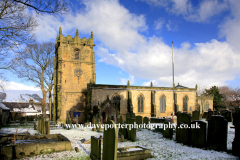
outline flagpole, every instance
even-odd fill
[[[173,41],[172,44],[172,66],[173,80],[173,109],[172,120],[173,122],[173,117],[175,114],[175,103],[174,90],[174,60],[173,47]]]

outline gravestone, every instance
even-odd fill
[[[141,123],[142,125],[142,116],[136,116],[136,124],[140,125]]]
[[[190,124],[191,122],[191,116],[189,114],[185,113],[180,113],[177,117],[177,123],[184,122],[182,123]]]
[[[226,151],[227,149],[227,139],[228,127],[228,123],[223,116],[217,115],[213,115],[208,121],[208,127],[207,142],[208,148],[213,149],[219,151]]]
[[[195,111],[192,112],[192,121],[199,120],[200,120],[200,111],[195,110]]]
[[[143,120],[143,122],[146,126],[149,122],[149,118],[148,117],[144,117]]]
[[[133,126],[131,127],[131,131],[129,127],[129,129],[128,133],[130,133],[128,137],[128,139],[134,142],[136,141],[136,128],[134,126],[134,122],[136,123],[136,119],[134,118],[129,118],[128,120],[130,125],[131,123]]]
[[[153,123],[163,123],[167,120],[164,118],[150,118],[150,122]]]
[[[177,116],[182,112],[180,111],[179,111],[174,114]]]
[[[101,160],[101,138],[97,138],[93,136],[91,136],[91,149],[90,158],[96,160]]]
[[[127,128],[122,126],[124,125],[125,126],[123,122],[122,116],[120,116],[120,125],[119,132],[123,135],[125,139],[128,139],[127,134]],[[122,129],[122,127],[123,127],[123,128]]]
[[[207,115],[206,120],[209,120],[213,115],[213,111],[208,111]]]
[[[45,122],[45,131],[47,131],[43,134],[50,134],[50,122]]]
[[[191,140],[190,144],[195,147],[201,148],[205,148],[206,146],[206,137],[207,123],[199,120],[194,120],[196,121],[191,122]],[[201,128],[196,128],[199,126]]]
[[[232,153],[237,156],[240,156],[239,147],[240,149],[240,108],[236,108],[235,110],[235,114],[233,120],[233,124],[235,127],[235,135],[234,139],[232,143]]]
[[[176,141],[180,143],[187,144],[187,145],[190,144],[190,138],[191,140],[190,133],[190,129],[188,128],[183,128],[185,127],[181,128],[180,126],[188,126],[190,125],[183,122],[181,122],[177,124],[176,133]]]
[[[155,129],[154,128],[154,132],[159,132],[163,133],[163,128],[162,123],[161,125],[157,125]]]
[[[232,112],[231,112],[227,110],[226,110],[222,112],[222,114],[224,117],[228,122],[232,122]]]
[[[170,122],[165,122],[164,125],[166,125],[167,124],[168,126],[169,127],[164,130],[163,128],[163,137],[172,139],[173,135],[173,129],[171,125],[173,124]]]
[[[135,113],[131,112],[130,113],[130,118],[135,118]]]
[[[177,120],[176,137],[176,141],[184,144],[189,144],[190,142],[191,137],[190,136],[190,129],[188,127],[190,126],[191,120],[191,116],[189,114],[185,113],[180,113],[179,115],[178,113]],[[181,126],[189,126],[187,127],[182,127],[181,129]]]
[[[114,127],[112,128],[109,127],[105,130],[104,131],[103,148],[103,154],[102,159],[105,160],[117,160],[117,151],[118,135],[118,129]],[[105,123],[111,125],[115,126],[115,122],[111,120],[110,120]]]
[[[208,113],[209,112],[204,112],[202,116],[202,118],[205,118],[206,120]]]

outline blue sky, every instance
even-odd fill
[[[39,42],[53,41],[54,43],[60,25],[65,36],[69,35],[74,36],[76,28],[78,28],[80,37],[89,37],[93,30],[95,47],[96,76],[97,84],[107,84],[126,85],[128,79],[132,85],[140,86],[145,85],[149,86],[152,80],[154,86],[159,86],[168,87],[172,85],[172,40],[174,46],[175,84],[179,83],[182,85],[193,88],[197,84],[204,87],[229,85],[233,87],[238,87],[240,80],[240,47],[239,43],[240,37],[240,0],[175,0],[77,0],[73,1],[69,1],[70,12],[60,16],[44,15],[36,17],[39,26],[33,31]],[[4,70],[4,75],[9,81],[5,89],[14,89],[37,90],[32,83],[23,81],[10,73]]]

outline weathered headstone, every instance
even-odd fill
[[[143,120],[143,122],[146,126],[149,122],[149,118],[148,117],[144,117]]]
[[[213,111],[208,111],[208,113],[206,119],[207,120],[209,120],[213,115]]]
[[[199,120],[200,120],[200,111],[195,110],[195,111],[192,112],[192,121]]]
[[[142,124],[142,116],[136,116],[136,123],[139,127],[140,124]]]
[[[207,142],[208,148],[213,149],[219,151],[226,151],[227,147],[227,139],[228,127],[228,123],[223,116],[217,115],[213,115],[208,121],[208,127]]]
[[[205,118],[206,120],[208,113],[209,112],[204,112],[202,116],[202,118]]]
[[[191,116],[189,114],[185,113],[180,113],[179,115],[178,113],[177,119],[177,123],[184,122],[182,123],[190,124],[191,122]]]
[[[131,112],[130,114],[130,118],[135,118],[135,113]]]
[[[130,131],[130,127],[128,133],[131,133],[129,134],[130,136],[128,138],[128,139],[133,141],[134,143],[136,140],[136,128],[134,126],[134,121],[136,124],[136,122],[135,118],[129,118],[128,122],[129,120],[129,124],[132,124],[131,130]]]
[[[163,133],[163,124],[159,124],[159,126],[158,124],[154,130],[154,132],[159,132]]]
[[[176,137],[176,141],[184,144],[189,144],[190,142],[191,137],[190,136],[190,129],[188,127],[190,126],[191,120],[191,116],[189,114],[185,113],[180,113],[179,115],[178,113],[177,120]]]
[[[120,125],[119,132],[123,135],[126,140],[127,138],[127,129],[125,128],[126,127],[122,128],[123,124],[123,120],[121,115],[120,118]]]
[[[103,154],[102,159],[105,160],[117,160],[117,151],[118,135],[118,129],[114,127],[112,128],[109,127],[105,130],[104,131],[103,148]],[[114,121],[110,120],[109,122],[108,120],[106,124],[116,126]]]
[[[91,149],[90,158],[96,160],[101,160],[101,138],[97,138],[93,136],[91,136]]]
[[[235,110],[235,114],[233,118],[233,124],[235,127],[235,135],[234,139],[232,143],[232,153],[237,156],[240,156],[239,147],[240,149],[240,108],[236,108]]]
[[[50,134],[50,122],[45,122],[45,133],[43,134]]]
[[[168,126],[168,128],[163,129],[163,137],[172,139],[173,135],[173,127],[171,125],[173,124],[170,122],[166,122],[163,124]]]
[[[224,117],[228,122],[232,122],[232,112],[227,110],[226,110],[222,112],[222,114]]]
[[[179,111],[174,114],[177,116],[182,112],[180,111]]]
[[[162,123],[166,122],[166,119],[164,118],[150,118],[150,122],[153,123]]]
[[[194,120],[196,121],[191,122],[191,140],[190,144],[195,147],[201,148],[205,148],[206,146],[206,131],[207,123],[204,122],[199,120]],[[199,127],[201,128],[198,128]]]
[[[186,127],[186,128],[183,126],[188,126],[190,125],[183,122],[181,122],[177,124],[176,133],[176,141],[180,143],[187,144],[187,145],[190,144],[190,138],[191,140],[190,133],[190,129]]]

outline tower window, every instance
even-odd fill
[[[138,98],[138,112],[143,112],[143,96],[141,94]]]
[[[79,53],[79,49],[76,49],[74,52],[74,58],[75,60],[79,60],[79,56],[80,58]]]
[[[188,112],[188,97],[186,95],[183,99],[183,112]]]
[[[166,97],[163,95],[160,99],[160,111],[161,113],[165,113],[166,107]]]

